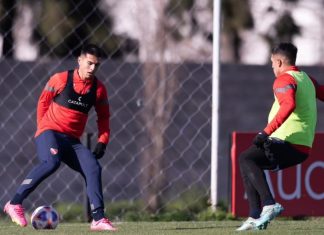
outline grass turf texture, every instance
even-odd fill
[[[239,234],[235,230],[241,223],[241,221],[209,221],[205,222],[128,222],[116,223],[116,225],[120,230],[112,234],[152,235],[163,235],[184,234],[188,235],[193,234],[201,234],[205,235],[212,234],[219,234],[223,235],[230,234]],[[80,235],[87,234],[96,234],[113,233],[111,232],[90,232],[90,225],[87,223],[65,223],[63,222],[59,224],[56,230],[34,230],[30,224],[25,228],[19,227],[7,219],[0,220],[0,228],[1,226],[0,234],[30,235],[37,234],[50,234],[71,235],[76,234]],[[272,221],[267,230],[259,231],[260,233],[265,234],[324,234],[324,218],[315,218],[317,219],[297,220],[278,220]],[[244,232],[244,234],[255,234],[255,230],[250,232]]]

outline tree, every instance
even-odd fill
[[[0,8],[2,17],[1,18],[0,28],[0,32],[3,36],[3,45],[2,52],[3,56],[10,58],[13,58],[14,48],[13,29],[13,25],[16,14],[16,0],[8,0],[6,1],[1,1],[1,5]]]
[[[253,28],[254,24],[253,22],[253,18],[251,14],[249,5],[248,0],[224,0],[221,2],[222,18],[222,25],[221,32],[222,36],[221,45],[221,59],[225,62],[240,62],[240,50],[241,42],[240,31]]]
[[[55,1],[45,0],[42,2],[43,6],[42,15],[34,35],[40,46],[42,55],[49,55],[53,57],[70,57],[78,54],[83,44],[88,43],[93,43],[99,45],[106,52],[108,57],[116,58],[121,56],[121,46],[127,39],[118,36],[112,32],[112,28],[113,22],[109,15],[102,13],[98,6],[99,0],[86,1],[70,0],[64,0]]]
[[[156,1],[146,0],[137,6],[138,23],[141,37],[139,40],[139,57],[143,64],[142,70],[143,86],[143,106],[141,112],[141,124],[145,129],[144,146],[148,146],[144,149],[140,168],[144,169],[142,180],[142,187],[144,191],[144,199],[147,204],[147,209],[151,212],[157,212],[162,206],[161,191],[164,185],[163,156],[163,152],[165,145],[164,135],[170,118],[173,106],[173,98],[176,86],[176,79],[168,74],[168,67],[165,62],[165,53],[168,34],[165,27],[165,18],[164,11],[167,1],[163,0]]]
[[[277,19],[273,26],[273,30],[264,36],[266,40],[269,44],[271,49],[275,43],[279,41],[283,41],[290,42],[293,40],[293,37],[300,34],[300,28],[297,24],[296,26],[294,19],[292,17],[290,12],[286,11],[282,14],[282,16]]]

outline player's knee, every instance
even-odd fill
[[[93,176],[97,177],[101,176],[102,168],[100,164],[96,164],[96,165],[92,167],[90,175],[91,174]]]
[[[95,171],[99,172],[101,175],[102,169],[102,168],[100,164],[96,164]]]
[[[54,171],[59,168],[59,167],[61,163],[58,159],[54,158],[51,159],[44,162],[43,161],[43,165],[49,170],[47,171]]]
[[[239,159],[239,163],[240,165],[244,165],[246,163],[248,156],[249,155],[245,152],[244,152],[240,154]]]
[[[251,158],[250,154],[246,151],[242,153],[241,153],[239,157],[239,166],[242,172],[242,170],[244,171],[250,168],[248,167],[251,162]]]

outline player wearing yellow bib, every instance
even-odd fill
[[[292,43],[280,43],[272,49],[271,60],[274,73],[276,77],[273,86],[275,100],[269,114],[268,123],[264,130],[258,133],[253,141],[253,145],[241,154],[239,161],[241,173],[249,204],[249,217],[237,231],[266,229],[269,222],[277,216],[283,211],[283,207],[274,200],[264,174],[264,170],[278,170],[287,168],[301,163],[307,159],[313,143],[317,118],[316,97],[324,102],[324,86],[319,85],[315,79],[311,78],[304,72],[299,70],[295,65],[297,53],[297,49]]]

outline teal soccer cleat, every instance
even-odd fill
[[[281,204],[277,203],[274,203],[276,204],[265,206],[264,206],[259,219],[260,225],[265,224],[267,224],[276,217],[279,216],[284,209]]]
[[[245,221],[244,221],[242,225],[237,229],[235,230],[238,231],[255,230],[265,230],[267,228],[268,222],[264,222],[259,219],[255,219],[251,217],[250,217]]]

